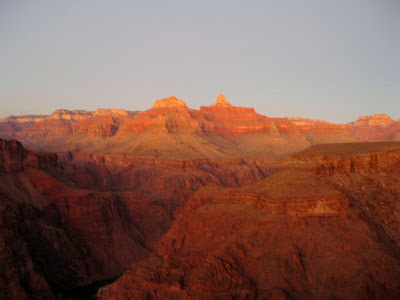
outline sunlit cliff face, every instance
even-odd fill
[[[230,152],[241,152],[236,155],[248,155],[250,150],[253,156],[262,156],[272,152],[291,153],[313,144],[338,142],[369,141],[393,141],[400,140],[400,122],[391,120],[388,115],[375,115],[363,117],[353,123],[337,125],[321,120],[314,120],[297,117],[285,118],[272,118],[257,114],[253,108],[237,107],[230,104],[224,95],[220,94],[212,106],[201,106],[200,110],[190,109],[184,101],[173,96],[155,101],[151,109],[141,112],[132,112],[121,109],[99,109],[93,112],[77,110],[58,110],[48,116],[31,116],[11,117],[0,120],[0,137],[19,139],[34,149],[63,150],[76,150],[101,153],[110,152],[108,148],[114,149],[123,142],[135,144],[122,152],[129,154],[129,151],[144,154],[154,147],[162,157],[166,151],[148,143],[157,138],[153,134],[162,134],[169,148],[181,148],[185,141],[176,140],[178,134],[189,134],[197,140],[191,142],[196,153],[201,153],[204,158],[207,153],[221,157],[236,156]],[[105,141],[88,142],[94,138],[110,139]],[[179,154],[188,157],[187,149]],[[199,149],[202,144],[207,149]]]

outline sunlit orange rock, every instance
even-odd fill
[[[356,140],[344,126],[330,123],[323,120],[315,120],[297,117],[292,117],[287,119],[293,124],[297,126],[311,144],[323,144],[343,142],[353,142]]]
[[[158,100],[155,101],[152,107],[153,109],[166,108],[176,109],[179,108],[187,108],[187,107],[186,103],[182,100],[175,98],[177,97],[172,96],[167,98]]]
[[[344,125],[354,137],[359,140],[364,141],[399,141],[400,133],[400,122],[392,120],[389,115],[381,114],[375,114],[373,115],[360,117],[357,121],[350,123]]]
[[[219,94],[217,97],[216,102],[213,106],[221,106],[230,107],[231,105],[223,94]]]
[[[362,141],[400,141],[400,123],[385,115],[375,115],[371,117],[363,117],[358,121],[353,123],[338,125],[321,120],[313,120],[296,117],[290,118],[272,118],[257,114],[253,108],[237,107],[230,104],[224,95],[220,94],[214,104],[208,107],[202,106],[197,110],[188,108],[185,102],[173,96],[155,101],[151,109],[139,113],[118,109],[99,109],[93,112],[78,110],[58,110],[48,116],[32,115],[6,118],[0,121],[0,137],[19,139],[34,150],[71,151],[102,154],[117,153],[142,157],[204,158],[208,157],[227,158],[248,156],[255,157],[284,157],[314,144]]]

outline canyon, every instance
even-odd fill
[[[400,271],[399,256],[399,222],[400,144],[346,144],[314,146],[293,156],[273,175],[256,183],[238,188],[227,188],[216,186],[205,187],[194,194],[149,258],[133,265],[112,285],[103,291],[100,299],[152,298],[163,299],[271,299],[316,298],[398,298],[400,291],[398,276]]]
[[[313,298],[397,298],[400,293],[400,217],[399,197],[400,193],[400,123],[385,115],[364,116],[349,124],[337,124],[297,117],[275,118],[260,115],[252,108],[234,107],[220,94],[213,105],[191,110],[183,100],[172,97],[156,100],[151,109],[144,111],[128,111],[121,109],[99,109],[93,112],[78,110],[58,110],[50,115],[11,116],[0,121],[0,299],[49,299],[90,297],[104,299],[270,299]],[[113,283],[86,294],[85,287],[120,277]]]

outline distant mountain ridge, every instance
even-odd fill
[[[376,115],[360,117],[357,121],[346,124],[334,124],[321,120],[314,120],[297,117],[283,118],[272,118],[256,113],[254,108],[232,106],[222,93],[212,106],[201,106],[199,110],[189,108],[184,101],[173,96],[155,101],[151,109],[142,112],[119,109],[99,109],[93,112],[81,110],[56,110],[53,114],[43,116],[37,115],[13,116],[0,120],[0,138],[13,138],[21,141],[30,148],[37,150],[66,151],[82,151],[86,153],[121,153],[130,155],[150,157],[168,157],[173,156],[187,158],[206,157],[275,156],[290,154],[316,144],[336,143],[362,141],[400,141],[400,121],[394,121],[387,115]]]
[[[360,117],[357,121],[349,123],[344,125],[351,135],[362,141],[400,141],[400,120],[392,120],[390,116],[385,114],[372,114],[374,115]]]

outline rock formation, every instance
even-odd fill
[[[4,271],[19,260],[18,274],[0,272],[0,277],[5,280],[1,288],[18,298],[33,297],[43,294],[50,298],[56,293],[68,295],[70,290],[96,281],[106,279],[120,274],[130,263],[141,260],[150,255],[157,242],[170,227],[174,215],[178,214],[190,196],[197,190],[209,183],[225,186],[239,186],[255,182],[271,174],[279,162],[245,159],[218,160],[212,161],[205,159],[185,161],[180,160],[138,159],[77,154],[72,152],[57,155],[48,153],[38,154],[26,149],[17,141],[0,140],[0,202],[3,213],[0,217],[0,237],[14,239],[16,244],[14,248],[6,248],[2,255],[7,258],[3,261]],[[22,247],[20,254],[16,256],[15,247]],[[42,286],[28,287],[40,281]],[[6,282],[15,282],[8,286]]]
[[[347,144],[322,146],[310,149],[295,156],[273,175],[255,184],[240,188],[229,189],[212,186],[199,191],[193,196],[159,244],[154,254],[149,258],[132,266],[117,282],[100,292],[100,299],[120,299],[127,297],[139,299],[154,298],[158,299],[275,298],[285,299],[298,298],[355,298],[360,297],[397,298],[400,293],[400,283],[397,277],[400,273],[400,265],[398,258],[400,232],[397,201],[400,159],[400,144]],[[320,172],[331,165],[343,165],[339,173]],[[357,167],[353,169],[351,161],[358,161]]]
[[[173,97],[157,100],[151,109],[141,112],[132,112],[120,109],[99,109],[94,112],[59,110],[48,116],[30,115],[0,120],[0,136],[11,140],[0,140],[0,287],[0,299],[17,298],[35,298],[90,297],[81,292],[124,273],[116,283],[99,290],[100,297],[106,299],[165,299],[364,298],[398,298],[400,289],[400,220],[399,191],[400,145],[392,142],[400,139],[400,123],[385,115],[362,117],[354,123],[336,125],[324,121],[299,118],[272,118],[258,114],[254,109],[231,105],[223,95],[219,95],[215,103],[197,110],[187,107],[184,101]],[[363,140],[388,141],[384,143],[359,143]]]
[[[177,97],[172,96],[167,98],[158,100],[155,101],[152,107],[152,109],[172,109],[187,108],[187,107],[186,103],[182,100],[175,98]]]
[[[293,118],[288,118],[291,123],[297,126],[311,144],[322,144],[335,143],[352,142],[356,141],[356,138],[352,136],[348,130],[344,126],[340,125],[333,124],[322,120],[316,120],[308,119],[297,117],[291,117]]]
[[[99,109],[94,112],[90,112],[82,110],[69,110],[61,109],[48,116],[32,115],[17,117],[13,116],[0,120],[0,138],[17,138],[22,141],[40,139],[63,137],[75,137],[79,138],[86,137],[109,137],[115,135],[119,125],[123,119],[133,118],[138,112],[132,112],[121,109]]]
[[[223,94],[219,94],[217,97],[216,102],[213,106],[219,106],[230,107],[231,105]]]
[[[373,114],[375,115],[361,117],[355,122],[349,123],[344,125],[349,132],[357,139],[363,141],[400,141],[400,122],[392,120],[390,116],[382,114]]]
[[[171,217],[162,206],[153,204],[142,194],[133,191],[119,192],[101,192],[95,178],[80,176],[76,169],[65,162],[59,163],[56,155],[52,154],[39,155],[25,149],[19,142],[0,140],[0,240],[2,244],[0,251],[2,267],[0,271],[2,296],[21,299],[26,298],[53,298],[55,293],[64,293],[73,288],[114,276],[122,272],[127,264],[140,260],[149,255],[157,240],[164,234],[171,224]],[[92,183],[85,189],[80,187],[86,181]]]
[[[0,138],[13,138],[21,141],[29,147],[36,150],[67,151],[77,151],[96,154],[115,153],[145,157],[188,158],[231,158],[248,157],[269,158],[284,157],[315,144],[319,144],[361,141],[400,141],[400,123],[385,115],[375,115],[361,118],[356,122],[342,125],[338,125],[319,120],[306,119],[297,117],[289,118],[270,118],[256,113],[253,108],[237,107],[230,104],[224,95],[220,94],[214,104],[208,107],[202,105],[199,110],[189,109],[185,102],[173,96],[155,101],[151,109],[140,113],[117,109],[99,109],[94,112],[78,110],[58,110],[48,116],[33,116],[10,117],[0,121]]]

